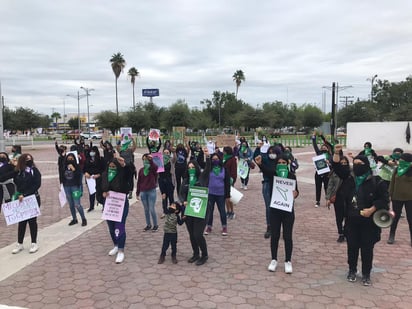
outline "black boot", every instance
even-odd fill
[[[267,229],[264,235],[265,240],[266,239],[270,238],[271,234],[270,230],[270,226],[267,226]]]
[[[394,233],[390,233],[389,237],[387,241],[387,244],[394,244],[394,243],[395,239],[394,241],[395,236]]]

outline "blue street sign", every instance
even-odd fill
[[[142,96],[149,97],[159,96],[159,89],[142,89]]]

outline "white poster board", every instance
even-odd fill
[[[271,199],[270,207],[278,209],[289,212],[292,212],[294,201],[293,191],[295,190],[296,186],[296,180],[293,179],[283,178],[275,176],[273,182],[272,198]]]
[[[312,160],[313,162],[318,175],[323,175],[321,174],[329,173],[330,171],[329,165],[327,163],[325,154],[321,154],[312,158]]]
[[[124,206],[126,198],[126,194],[112,191],[108,191],[109,195],[106,197],[102,216],[102,219],[111,221],[120,222],[122,221],[123,212],[124,210]]]
[[[2,211],[4,215],[7,225],[10,225],[36,217],[41,215],[39,207],[35,196],[34,194],[29,196],[24,197],[22,201],[16,200],[6,203],[2,204]]]

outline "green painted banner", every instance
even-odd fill
[[[189,187],[188,198],[188,202],[187,206],[185,210],[185,215],[188,216],[196,217],[204,219],[206,215],[207,206],[208,202],[208,188],[204,187],[200,187],[192,186],[194,187]]]

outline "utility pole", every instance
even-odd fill
[[[347,100],[355,97],[353,96],[340,96],[340,98],[345,99],[340,101],[341,103],[345,103],[345,109],[348,105],[348,103],[352,104],[353,102],[353,100]]]
[[[1,86],[1,81],[0,84],[0,151],[4,152],[5,150],[4,132],[3,119],[4,103],[4,99],[2,95]]]
[[[373,87],[375,79],[379,76],[376,74],[370,78],[367,78],[367,81],[371,81],[371,89],[370,98],[370,102],[373,103]]]

